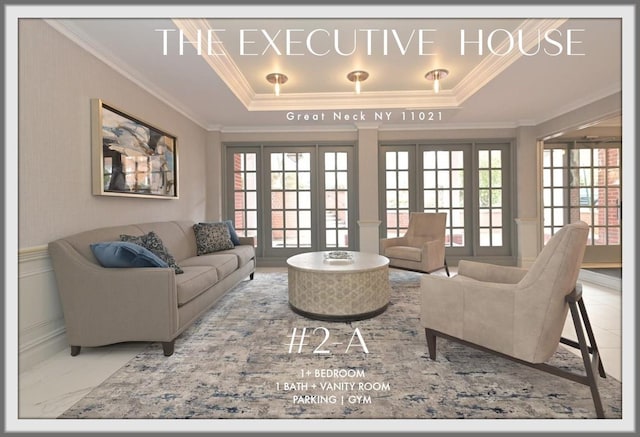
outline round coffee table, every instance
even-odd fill
[[[360,320],[373,317],[384,312],[388,305],[390,297],[389,271],[388,267],[389,261],[386,257],[371,253],[357,252],[347,252],[351,258],[350,260],[338,259],[327,259],[329,252],[308,252],[287,258],[288,274],[289,304],[294,311],[308,318],[332,321],[345,321]]]

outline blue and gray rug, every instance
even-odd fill
[[[439,339],[437,362],[428,358],[424,333],[419,322],[419,273],[392,271],[390,275],[392,286],[391,302],[386,312],[372,319],[348,323],[313,321],[293,313],[287,305],[287,273],[257,273],[254,281],[245,281],[232,290],[213,308],[177,339],[174,356],[164,358],[160,345],[154,343],[63,414],[61,418],[111,418],[296,419],[347,418],[351,419],[538,418],[594,418],[595,410],[588,387],[454,343]],[[621,383],[609,377],[599,380],[606,418],[621,418]],[[578,357],[560,348],[549,363],[578,371],[583,368]]]

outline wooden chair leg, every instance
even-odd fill
[[[578,306],[586,332],[591,347],[589,351],[592,355],[598,354],[598,357],[600,358],[599,352],[590,322],[583,299],[578,300]],[[599,374],[602,378],[606,378],[606,374],[603,365],[602,360],[598,359],[598,368]]]
[[[446,259],[445,257],[444,264],[446,273],[449,278],[450,276],[450,274]]]
[[[163,351],[165,356],[171,356],[174,352],[174,350],[175,340],[168,342],[162,342]]]
[[[602,367],[602,371],[604,370],[602,366],[598,350],[592,332],[589,336],[593,342],[591,345],[594,363],[592,363],[580,315],[584,307],[584,303],[580,304],[581,309],[579,311],[577,303],[582,302],[581,296],[578,296],[577,301],[570,301],[569,306],[578,339],[578,343],[584,363],[586,373],[586,377],[592,396],[596,412],[598,418],[604,418],[604,411],[598,388],[594,370],[594,364],[597,364],[598,370]],[[586,314],[586,308],[583,313]],[[590,332],[590,324],[588,330]]]
[[[432,360],[436,360],[436,337],[435,333],[431,330],[427,328],[425,328],[425,332],[428,349],[429,355]]]

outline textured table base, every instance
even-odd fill
[[[330,271],[324,272],[299,270],[289,265],[288,273],[289,295],[289,303],[292,309],[305,317],[322,320],[339,321],[359,320],[369,318],[383,313],[389,303],[390,295],[389,275],[387,266],[359,272],[340,272]]]

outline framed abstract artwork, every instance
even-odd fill
[[[97,99],[92,99],[91,104],[93,179],[93,195],[127,196],[151,198],[178,199],[177,137],[170,134]]]

